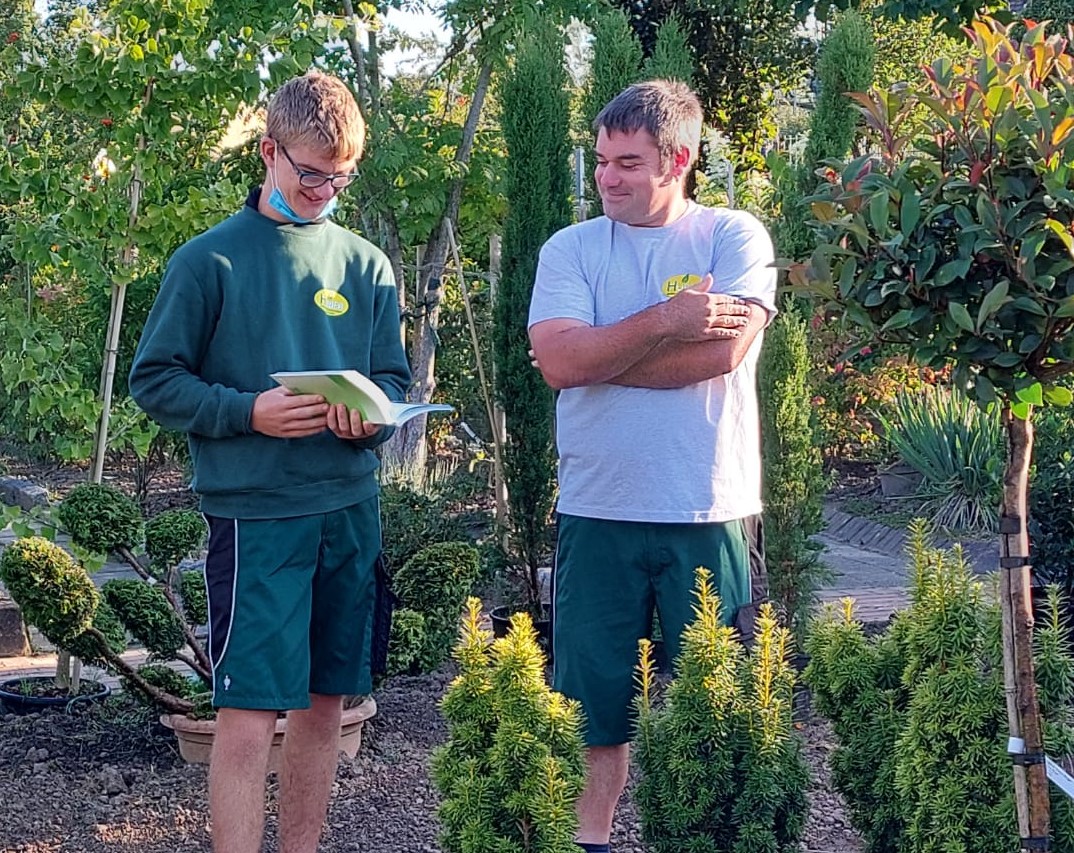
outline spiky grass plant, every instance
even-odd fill
[[[926,499],[925,510],[939,528],[963,531],[993,532],[997,530],[1003,462],[1003,436],[998,409],[983,410],[965,394],[955,389],[927,387],[923,393],[898,393],[892,419],[880,418],[886,437],[901,458],[924,478],[920,495]]]
[[[492,633],[481,628],[481,601],[470,597],[454,656],[461,669],[442,700],[441,710],[449,725],[449,740],[433,754],[432,767],[434,781],[443,798],[438,814],[442,825],[441,843],[445,853],[579,853],[573,839],[578,825],[574,807],[585,785],[585,765],[580,706],[548,688],[544,676],[545,661],[529,616],[523,612],[513,616],[508,636],[492,641]]]
[[[752,653],[748,654],[731,629],[720,624],[720,603],[707,569],[697,569],[695,621],[685,630],[682,649],[662,707],[655,700],[655,669],[650,641],[641,640],[636,751],[641,777],[635,796],[646,841],[654,853],[797,850],[807,808],[806,792],[809,776],[792,723],[793,671],[787,660],[791,634],[777,623],[771,604],[762,605]]]

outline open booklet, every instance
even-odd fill
[[[444,404],[392,402],[380,387],[363,374],[355,370],[328,370],[322,371],[280,372],[271,374],[272,379],[297,394],[313,394],[322,396],[328,403],[341,404],[360,412],[364,420],[370,423],[398,426],[416,416],[430,413],[455,411],[452,406]]]

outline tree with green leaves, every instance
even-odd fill
[[[977,15],[1008,12],[1009,4],[1006,0],[880,0],[876,4],[887,18],[893,21],[917,21],[923,19],[932,19],[938,29],[942,29],[949,35],[957,35],[963,25],[969,24]],[[841,11],[867,5],[859,0],[798,0],[795,11],[802,20],[811,12],[819,21],[826,21]]]
[[[746,4],[736,0],[649,0],[642,2],[615,0],[615,4],[624,10],[647,58],[655,54],[660,26],[674,14],[688,34],[689,52],[696,66],[694,82],[705,111],[706,121],[729,135],[740,166],[761,166],[760,149],[773,133],[772,109],[775,89],[790,89],[802,79],[811,51],[808,40],[800,34],[793,0],[760,0]]]
[[[276,57],[268,66],[270,80],[277,80],[310,63],[325,41],[339,34],[338,21],[315,19],[309,7],[295,9],[279,0],[258,7],[258,13],[224,3],[127,0],[100,3],[95,14],[83,8],[71,16],[71,48],[63,53],[38,51],[21,58],[13,79],[19,99],[58,108],[53,116],[92,122],[95,130],[61,168],[48,156],[55,151],[32,133],[19,133],[0,159],[0,188],[30,204],[11,230],[8,251],[20,265],[32,270],[53,267],[73,271],[85,299],[107,303],[107,324],[100,363],[99,410],[92,477],[99,482],[103,470],[128,287],[152,286],[163,261],[178,244],[239,205],[246,186],[219,174],[219,161],[213,154],[228,124],[243,105],[256,104],[262,93],[261,70],[266,52]],[[215,44],[211,61],[192,63]]]
[[[536,618],[541,614],[540,587],[537,572],[551,549],[550,515],[555,491],[554,406],[553,393],[530,363],[527,318],[540,248],[551,235],[570,223],[569,121],[562,39],[552,20],[538,20],[528,27],[518,48],[513,69],[504,81],[501,92],[503,133],[508,152],[507,195],[509,209],[504,231],[502,277],[495,305],[495,333],[496,393],[504,411],[507,436],[504,465],[508,490],[511,552],[525,574],[526,607]]]
[[[1038,21],[1051,21],[1056,27],[1063,27],[1074,22],[1074,3],[1069,0],[1028,0],[1022,11],[1022,16],[1026,19]]]
[[[815,281],[812,289],[870,340],[904,344],[920,363],[935,366],[953,364],[953,380],[985,406],[999,406],[1008,445],[1000,513],[1001,593],[1004,617],[1004,668],[1010,735],[1023,740],[1028,754],[1040,754],[1043,737],[1034,670],[1026,491],[1033,443],[1032,411],[1043,404],[1071,405],[1074,395],[1057,380],[1074,371],[1074,196],[1070,189],[1074,151],[1074,105],[1067,95],[1074,83],[1074,58],[1065,39],[1035,25],[1016,41],[1011,29],[989,18],[972,24],[973,55],[964,67],[939,59],[911,89],[855,93],[879,153],[842,164],[835,162],[813,205],[820,242],[808,265],[792,271],[792,282]],[[1046,837],[1049,825],[1048,782],[1041,764],[1014,767],[1019,830],[1023,837]]]

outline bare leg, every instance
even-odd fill
[[[613,746],[591,747],[587,752],[588,770],[586,788],[578,802],[579,828],[576,841],[595,844],[605,844],[609,841],[615,809],[626,784],[629,767],[629,743]]]
[[[212,846],[215,853],[258,853],[261,848],[265,807],[265,786],[269,753],[277,715],[275,711],[223,708],[218,711],[209,776],[209,794],[212,829]]]
[[[338,763],[338,750],[342,697],[311,694],[311,708],[290,711],[284,741],[280,781],[280,853],[315,853],[324,822]]]

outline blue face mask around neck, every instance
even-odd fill
[[[295,224],[307,224],[315,220],[300,217],[290,206],[277,186],[273,188],[268,200],[269,206],[288,220]],[[322,219],[331,216],[338,205],[338,196],[333,196],[326,204],[317,218]]]
[[[279,188],[274,161],[272,175],[274,187],[267,201],[270,207],[290,222],[296,224],[307,224],[316,220],[328,218],[335,210],[338,204],[338,195],[334,195],[326,204],[316,219],[309,219],[299,216],[289,204]]]

